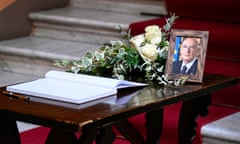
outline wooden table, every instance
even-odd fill
[[[149,144],[157,143],[161,134],[162,123],[163,119],[163,110],[164,106],[182,101],[183,102],[180,115],[179,126],[179,144],[190,144],[195,133],[196,124],[195,119],[198,115],[205,116],[208,112],[207,108],[211,102],[210,92],[222,89],[226,87],[239,84],[239,80],[240,79],[226,76],[205,74],[203,84],[187,84],[183,86],[175,87],[172,86],[164,87],[153,85],[133,91],[132,89],[124,90],[119,92],[118,97],[123,98],[130,94],[132,94],[131,98],[124,104],[117,104],[100,103],[96,105],[80,109],[72,109],[41,103],[33,102],[29,102],[19,99],[10,98],[2,94],[0,95],[1,128],[0,143],[7,143],[16,144],[20,143],[19,136],[16,125],[16,120],[47,126],[52,128],[47,140],[47,144],[65,143],[69,144],[74,143],[91,143],[95,139],[99,143],[105,144],[112,143],[115,138],[115,134],[113,133],[111,128],[114,124],[117,128],[131,143],[140,144],[146,143]],[[128,118],[138,114],[146,112],[146,122],[147,138],[145,139],[127,119]],[[75,137],[74,132],[81,132],[81,137],[78,139]],[[2,92],[5,88],[1,88]]]

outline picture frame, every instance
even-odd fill
[[[170,34],[170,40],[168,54],[166,65],[165,73],[166,77],[170,80],[178,80],[183,78],[187,78],[186,80],[187,82],[191,82],[202,83],[204,71],[207,48],[209,33],[209,31],[195,30],[190,30],[172,29],[171,33]],[[185,68],[186,68],[186,72],[183,72]],[[184,67],[184,63],[186,64]]]

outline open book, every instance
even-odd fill
[[[13,93],[22,94],[29,97],[30,101],[35,101],[55,104],[59,105],[63,104],[62,106],[67,105],[65,106],[71,107],[71,105],[75,105],[75,107],[81,107],[81,104],[85,104],[91,102],[99,100],[104,100],[109,99],[117,95],[117,89],[129,87],[136,87],[145,86],[148,84],[127,81],[125,80],[119,80],[108,78],[96,76],[92,76],[83,74],[75,74],[67,72],[57,71],[50,71],[46,73],[44,78],[39,79],[32,81],[18,84],[5,87],[7,91]]]

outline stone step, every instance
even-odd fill
[[[167,14],[164,0],[94,0],[96,1],[90,0],[71,0],[70,3],[70,5],[75,7],[82,8],[87,8],[92,9],[109,11],[114,12],[128,13],[135,14],[144,14],[159,15],[163,15]]]
[[[112,12],[99,10],[90,9],[82,8],[75,8],[70,6],[68,7],[62,8],[44,11],[30,13],[29,16],[33,23],[34,28],[32,35],[34,36],[38,36],[50,38],[66,40],[73,41],[86,42],[96,44],[101,44],[105,43],[110,40],[118,40],[122,38],[118,28],[121,27],[126,32],[129,24],[136,21],[140,21],[149,19],[156,18],[156,16],[148,16],[136,14],[129,14]]]
[[[34,80],[39,78],[39,77],[26,74],[17,73],[9,71],[0,70],[0,87],[2,87],[18,83],[23,82]]]
[[[82,43],[67,41],[51,39],[42,38],[38,37],[33,37],[29,36],[31,37],[26,37],[10,40],[0,42],[0,70],[10,71],[13,72],[27,74],[37,76],[43,76],[47,71],[52,70],[63,70],[53,65],[55,60],[60,59],[72,60],[76,60],[83,56],[87,51],[93,51],[101,45],[95,45],[86,43]]]
[[[237,112],[232,114],[215,121],[214,121],[203,126],[201,129],[202,143],[205,144],[239,144],[240,142],[240,112]]]

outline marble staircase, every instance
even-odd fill
[[[117,13],[99,10],[94,10],[82,8],[66,7],[67,8],[56,9],[48,11],[44,11],[35,13],[30,13],[29,17],[33,22],[34,32],[33,30],[32,36],[35,36],[48,38],[62,40],[81,42],[101,45],[106,42],[110,40],[117,40],[122,37],[120,37],[119,28],[124,29],[122,30],[127,31],[128,26],[129,22],[137,21],[138,20],[147,18],[149,16],[144,16],[133,14],[128,14],[127,17],[125,13]]]
[[[112,40],[121,40],[122,37],[118,30],[120,26],[123,30],[127,30],[129,24],[136,21],[151,19],[165,14],[165,9],[163,1],[150,0],[150,1],[145,0],[129,1],[122,0],[118,1],[112,0],[97,0],[93,1],[85,0],[71,0],[68,7],[29,13],[29,19],[32,24],[32,32],[27,36],[9,40],[0,41],[0,70],[15,73],[34,76],[41,77],[49,70],[54,69],[60,69],[53,66],[53,61],[57,59],[62,59],[75,60],[82,56],[88,51],[92,51],[99,47],[103,44]]]

